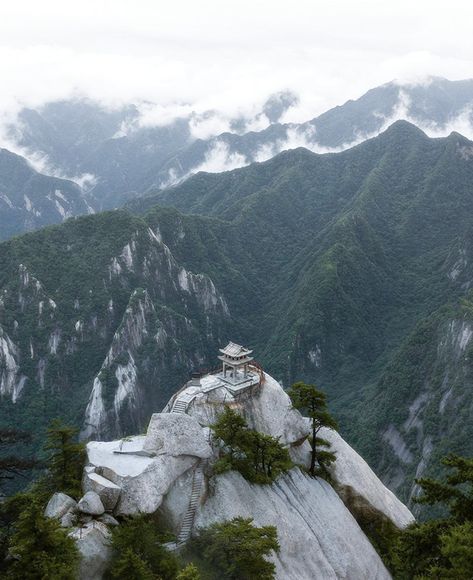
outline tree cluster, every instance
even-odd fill
[[[223,454],[215,466],[216,472],[222,472],[228,470],[237,470],[250,482],[263,484],[272,483],[279,475],[292,467],[292,463],[287,449],[281,445],[278,439],[249,428],[244,418],[227,406],[212,427],[216,437],[223,443]]]
[[[44,506],[35,496],[30,496],[27,507],[22,511],[15,525],[15,531],[11,539],[9,552],[10,564],[7,568],[5,577],[14,580],[44,580],[52,578],[59,580],[76,580],[79,556],[74,540],[69,537],[57,520],[44,517]]]
[[[473,578],[473,460],[454,455],[450,455],[441,462],[450,470],[445,480],[421,479],[417,481],[423,491],[417,502],[430,505],[438,504],[443,505],[449,513],[445,517],[421,523],[415,523],[400,534],[393,550],[393,564],[395,577],[404,580],[420,580],[424,578],[447,579],[466,579]]]
[[[52,578],[60,580],[72,580],[76,578],[79,558],[74,541],[67,536],[66,530],[62,528],[57,520],[46,518],[44,512],[46,500],[54,491],[61,491],[77,498],[80,494],[80,485],[84,459],[83,446],[75,441],[77,430],[57,420],[52,422],[48,430],[46,443],[44,447],[47,456],[44,475],[25,492],[17,494],[0,503],[0,575],[5,578],[46,580]],[[17,473],[19,465],[23,471],[37,465],[35,461],[17,459],[12,455],[8,465],[2,466],[4,476],[9,477],[13,465],[13,474]],[[20,439],[28,440],[28,436],[9,430],[3,432],[3,440],[15,443]]]
[[[156,578],[163,580],[175,580],[178,573],[178,562],[175,556],[163,546],[163,537],[159,532],[155,523],[150,517],[143,515],[123,522],[112,530],[112,539],[113,557],[107,577],[116,580],[128,580],[132,578],[136,580],[152,580]]]
[[[47,439],[44,448],[47,454],[47,473],[44,481],[44,485],[50,493],[60,491],[75,498],[81,497],[81,482],[82,474],[85,458],[85,452],[84,445],[76,441],[78,430],[74,427],[64,424],[60,419],[55,419],[51,423],[47,431]]]

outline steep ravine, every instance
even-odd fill
[[[376,424],[380,430],[382,440],[385,444],[376,468],[379,473],[383,473],[387,485],[407,499],[415,514],[422,514],[425,508],[412,502],[420,490],[413,480],[430,474],[440,474],[440,459],[451,452],[461,455],[470,455],[469,443],[473,434],[470,417],[473,410],[469,392],[473,385],[472,349],[473,327],[471,316],[461,306],[457,310],[445,308],[421,323],[406,341],[380,381],[378,395],[373,402],[373,411],[377,416]],[[399,406],[398,400],[403,400],[403,406]]]
[[[116,252],[101,256],[104,265],[94,264],[98,274],[87,273],[90,264],[71,254],[78,265],[74,281],[54,276],[45,283],[30,272],[36,267],[17,264],[15,277],[9,277],[0,290],[0,378],[1,416],[7,423],[30,416],[38,424],[58,414],[83,426],[83,436],[107,438],[143,429],[150,415],[150,408],[162,406],[175,386],[184,380],[194,368],[208,366],[208,353],[224,340],[222,333],[232,322],[226,301],[208,276],[189,272],[178,264],[170,251],[150,228],[142,223],[132,230],[126,243]],[[38,404],[44,404],[44,410],[38,414]],[[70,240],[71,253],[74,242]]]

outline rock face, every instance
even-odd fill
[[[277,381],[270,376],[266,374],[264,386],[258,397],[251,398],[245,405],[244,411],[248,424],[255,429],[273,436],[279,438],[281,443],[286,444],[292,444],[305,438],[309,433],[309,429],[306,421],[298,411],[293,408],[289,397]]]
[[[333,473],[339,484],[333,487],[323,480],[309,477],[297,466],[271,485],[251,485],[237,472],[214,475],[212,466],[219,453],[218,445],[209,445],[208,428],[227,404],[245,416],[250,426],[279,438],[287,446],[295,462],[300,465],[307,464],[310,449],[306,438],[309,432],[308,422],[299,412],[291,408],[290,400],[279,384],[266,374],[263,381],[252,390],[232,393],[213,376],[204,377],[196,387],[194,383],[167,404],[166,411],[175,408],[180,412],[157,413],[153,415],[146,435],[109,442],[90,442],[87,446],[89,464],[84,472],[84,488],[102,495],[114,489],[109,507],[116,501],[113,511],[114,515],[131,515],[159,511],[161,518],[183,542],[199,528],[238,516],[252,517],[257,525],[276,525],[281,549],[273,556],[279,580],[340,579],[387,579],[391,576],[356,520],[357,512],[352,504],[355,497],[357,505],[383,515],[399,527],[407,526],[413,519],[409,511],[378,479],[359,455],[345,443],[339,435],[330,431],[322,435],[332,443],[338,457]]]
[[[245,481],[240,474],[233,472],[219,476],[215,483],[215,491],[197,513],[196,527],[205,527],[214,522],[227,520],[238,516],[253,517],[256,525],[273,525],[277,527],[281,550],[274,558],[277,571],[277,578],[286,580],[339,579],[389,579],[390,575],[372,546],[331,486],[321,479],[313,480],[298,469],[294,469],[271,486],[252,485]]]
[[[92,442],[87,445],[87,449],[89,461],[101,475],[121,489],[120,496],[114,514],[123,515],[130,515],[140,513],[153,513],[159,508],[165,495],[175,480],[199,461],[198,457],[187,455],[178,456],[166,455],[151,457],[143,452],[144,437],[134,437],[127,441],[99,442]]]
[[[111,555],[110,536],[107,526],[100,522],[92,521],[84,526],[73,530],[69,535],[75,540],[81,556],[79,575],[79,580],[100,580],[106,569]]]
[[[347,504],[351,501],[361,501],[386,516],[399,528],[403,528],[414,521],[414,517],[408,508],[387,488],[383,484],[360,455],[349,446],[337,432],[325,428],[321,432],[321,437],[331,442],[332,450],[336,452],[337,459],[333,465],[333,474],[338,484],[341,496]]]
[[[60,519],[67,514],[70,510],[74,509],[77,505],[76,501],[67,495],[60,492],[55,492],[47,504],[45,511],[45,516],[49,518],[55,518]]]

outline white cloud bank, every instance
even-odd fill
[[[471,38],[473,6],[470,2],[451,0],[447,8],[443,2],[401,0],[395,3],[381,3],[376,0],[334,0],[330,2],[298,0],[290,5],[283,1],[231,0],[222,3],[215,0],[179,0],[165,4],[151,0],[88,0],[72,3],[61,0],[18,0],[14,2],[2,2],[0,8],[0,77],[2,81],[0,112],[10,111],[23,104],[34,105],[75,94],[84,94],[113,106],[125,102],[154,102],[159,107],[149,111],[146,122],[161,123],[175,115],[218,110],[219,127],[215,118],[198,124],[196,134],[207,136],[223,129],[227,120],[241,115],[250,119],[270,93],[289,88],[300,96],[300,103],[287,112],[284,122],[301,122],[393,78],[410,78],[432,74],[457,79],[471,76],[473,57]]]
[[[354,139],[339,146],[331,148],[320,145],[317,141],[317,134],[315,128],[310,126],[304,129],[296,128],[287,128],[285,137],[266,144],[260,147],[249,156],[245,156],[231,151],[224,141],[217,140],[207,153],[204,162],[196,166],[184,176],[180,177],[171,172],[168,180],[162,187],[173,185],[200,171],[215,173],[234,169],[245,166],[253,162],[263,162],[286,150],[303,147],[315,153],[336,153],[346,150],[380,134],[396,121],[401,120],[406,120],[416,125],[430,137],[444,137],[455,131],[473,141],[473,103],[469,104],[456,116],[443,125],[438,125],[420,120],[410,114],[410,101],[406,92],[400,89],[398,101],[389,115],[378,115],[381,121],[379,129],[371,133],[357,133]],[[408,84],[419,84],[418,80],[412,80]]]
[[[330,2],[315,0],[297,0],[290,5],[283,1],[243,0],[211,1],[178,0],[165,4],[151,0],[84,0],[74,3],[57,0],[0,2],[0,127],[23,106],[38,106],[48,101],[75,96],[87,96],[113,108],[129,102],[138,103],[141,115],[138,124],[142,126],[164,125],[179,117],[190,118],[193,137],[205,139],[231,129],[232,119],[245,119],[246,130],[260,130],[269,122],[260,112],[268,95],[290,88],[300,100],[287,110],[280,121],[288,123],[303,122],[374,87],[396,78],[416,82],[429,75],[444,76],[452,80],[471,77],[473,68],[473,45],[471,41],[472,3],[465,0],[451,0],[446,7],[445,2],[399,0],[395,3],[383,3],[376,0],[334,0]],[[313,135],[289,130],[285,139],[255,152],[251,159],[263,160],[284,149],[301,146],[323,153]],[[232,154],[218,141],[198,169],[213,171],[232,168],[250,162],[244,156]],[[473,136],[466,111],[446,128],[422,127],[430,134],[444,134],[453,128],[468,136]],[[29,156],[36,168],[57,174],[44,157]],[[134,124],[120,128],[117,136],[125,134],[134,128]],[[401,107],[387,122],[403,117]],[[89,176],[78,176],[77,181],[94,179]],[[0,146],[12,145],[4,139],[0,139]]]

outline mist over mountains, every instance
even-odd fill
[[[395,120],[408,119],[432,136],[444,136],[455,130],[467,136],[472,135],[473,80],[451,81],[439,78],[432,78],[422,84],[399,84],[394,82],[372,89],[355,101],[350,101],[304,123],[283,123],[284,116],[297,102],[297,97],[289,91],[275,94],[269,98],[260,111],[250,118],[237,118],[225,121],[226,131],[219,133],[222,123],[217,110],[198,115],[187,109],[173,117],[149,103],[110,109],[96,102],[80,99],[49,103],[39,109],[23,109],[6,131],[8,146],[23,155],[44,173],[74,180],[83,190],[79,197],[87,200],[87,205],[73,202],[63,214],[39,199],[55,193],[51,186],[45,194],[38,188],[33,205],[17,202],[24,194],[13,176],[13,169],[9,167],[0,168],[4,205],[10,203],[14,208],[13,226],[1,228],[0,239],[49,223],[56,223],[69,216],[118,207],[130,200],[152,191],[173,185],[199,171],[219,172],[266,160],[284,150],[305,147],[318,153],[341,151],[383,131]]]

